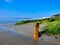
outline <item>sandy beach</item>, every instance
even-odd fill
[[[40,40],[35,41],[32,39],[34,27],[34,23],[29,23],[27,24],[20,25],[8,24],[0,24],[0,45],[60,45],[60,37],[57,39],[56,39],[53,37],[47,36],[43,36],[40,38],[38,39]],[[44,25],[40,25],[40,26],[39,30],[42,30],[40,28],[44,27],[42,26]]]

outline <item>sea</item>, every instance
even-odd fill
[[[26,17],[18,18],[19,17],[11,18],[2,18],[1,16],[0,20],[0,24],[10,24],[8,23],[12,24],[16,24],[14,23],[26,20],[31,20],[31,18],[24,18]]]

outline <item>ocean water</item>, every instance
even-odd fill
[[[13,23],[19,22],[24,20],[28,20],[30,19],[24,18],[16,18],[18,17],[12,18],[2,18],[1,16],[0,20],[0,24],[2,24]]]

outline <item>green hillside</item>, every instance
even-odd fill
[[[46,31],[44,33],[48,35],[55,35],[60,36],[60,14],[57,15],[54,15],[54,17],[49,18],[42,20],[42,24],[46,24],[46,28],[45,26],[42,30]]]
[[[56,35],[60,36],[60,21],[55,20],[55,21],[47,23],[46,27],[45,27],[42,29],[46,32],[43,32],[48,35]]]

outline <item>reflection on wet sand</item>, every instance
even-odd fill
[[[3,30],[0,30],[0,45],[28,45],[32,43],[28,43],[32,40],[31,39],[21,34],[15,33],[17,32],[11,32],[13,31],[8,32]]]
[[[34,44],[32,45],[38,45],[38,40],[34,40]]]
[[[38,41],[33,40],[33,39],[21,34],[14,32],[10,31],[8,32],[4,30],[0,30],[0,45],[48,45],[46,44],[51,45],[53,44],[48,42],[42,41],[36,40]]]
[[[44,40],[42,40],[40,39],[35,41],[35,40],[32,39],[31,35],[32,35],[32,28],[30,27],[31,26],[31,24],[30,25],[29,24],[24,26],[24,27],[23,26],[17,26],[15,27],[15,26],[7,26],[7,27],[11,27],[11,29],[14,28],[16,31],[13,31],[13,30],[9,30],[9,28],[7,29],[7,28],[0,28],[0,45],[60,45],[60,43],[57,43],[58,41],[56,41],[56,43],[50,42],[45,40],[46,39],[49,39],[45,37],[43,38]],[[27,26],[29,30],[26,30]],[[18,32],[21,32],[21,33],[18,33]],[[30,33],[27,33],[27,32],[30,32]],[[18,28],[19,30],[17,30]],[[16,31],[18,31],[16,32]],[[29,28],[30,28],[30,29]],[[24,32],[25,32],[25,33]],[[24,34],[23,33],[24,33]],[[45,39],[44,39],[45,38]],[[51,38],[50,38],[51,39]]]

